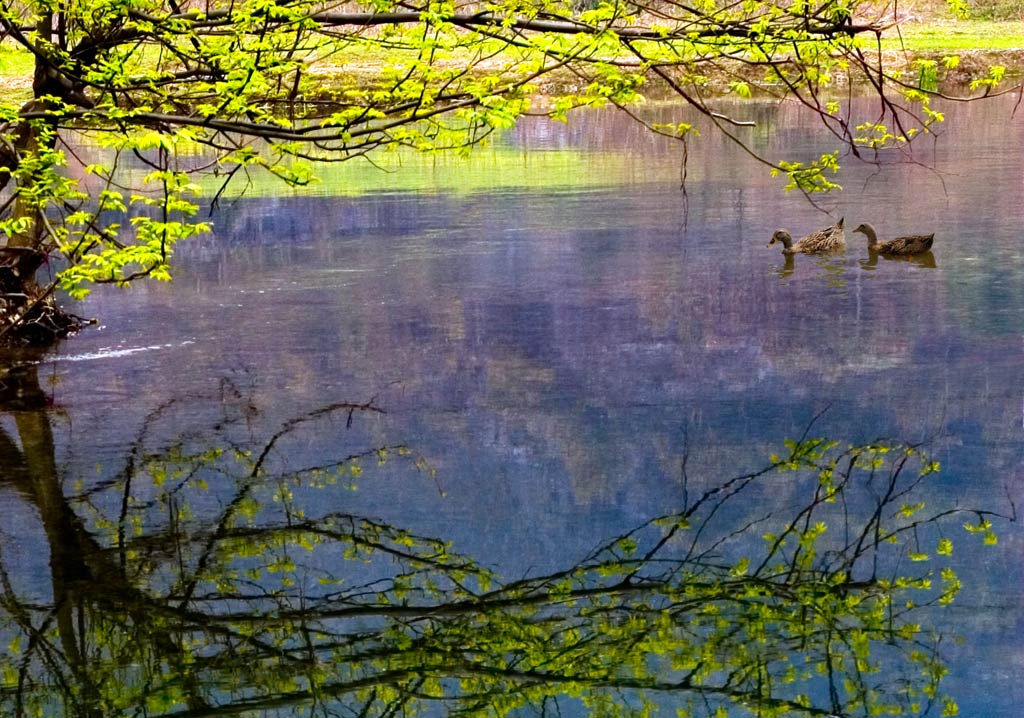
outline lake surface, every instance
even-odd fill
[[[218,209],[214,234],[179,249],[174,283],[95,293],[81,309],[103,323],[66,342],[36,365],[54,436],[56,474],[79,516],[117,515],[126,467],[173,446],[198,446],[204,437],[258,449],[289,421],[332,403],[371,404],[383,412],[339,409],[332,420],[310,420],[275,447],[268,461],[305,468],[366,452],[364,475],[324,498],[325,506],[450,541],[453,549],[509,578],[547,574],[583,559],[594,547],[686,502],[694,487],[759,469],[792,438],[823,435],[849,445],[884,438],[921,444],[943,469],[926,494],[929,504],[988,507],[1006,513],[1024,503],[1024,119],[1009,101],[950,108],[938,144],[921,143],[915,162],[895,153],[868,167],[847,157],[843,192],[820,200],[829,215],[819,211],[725,141],[706,131],[690,148],[685,191],[680,188],[681,150],[610,112],[591,113],[569,125],[529,122],[472,161],[416,162],[389,175],[401,190],[362,193],[340,173],[311,195],[246,196]],[[1018,716],[1024,671],[1024,536],[1018,524],[998,524],[999,547],[975,550],[962,532],[954,534],[965,589],[936,625],[950,630],[948,690],[967,716]],[[910,262],[869,257],[863,235],[848,233],[845,254],[787,260],[766,241],[781,226],[800,236],[845,216],[847,231],[867,220],[885,237],[935,231],[934,261]],[[5,570],[26,593],[48,597],[52,558],[32,500],[8,483],[2,490]],[[758,121],[749,138],[756,149],[776,157],[808,159],[829,148],[825,138],[790,109],[751,103],[735,110]],[[374,469],[374,447],[408,447],[407,469]],[[192,509],[215,517],[227,501],[213,480],[209,498]],[[661,118],[688,119],[678,107],[654,107]],[[1,423],[11,436],[22,430],[13,411]]]

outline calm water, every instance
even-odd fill
[[[558,570],[620,532],[681,505],[688,489],[682,473],[708,481],[760,468],[785,440],[809,432],[848,443],[886,437],[925,444],[943,470],[928,499],[955,505],[1024,506],[1024,119],[1006,102],[955,108],[935,148],[921,144],[920,164],[886,155],[878,169],[850,164],[842,193],[822,200],[831,217],[814,209],[728,144],[708,132],[691,148],[686,192],[680,191],[680,148],[652,139],[614,113],[592,113],[570,126],[529,123],[504,141],[500,162],[485,155],[468,169],[453,160],[418,170],[421,190],[352,194],[352,187],[323,186],[323,195],[244,198],[215,214],[216,234],[180,250],[174,284],[95,293],[82,310],[104,324],[67,342],[37,367],[50,403],[58,475],[81,515],[116,508],[121,494],[84,500],[80,492],[115,483],[131,457],[211,433],[227,407],[246,418],[232,425],[230,441],[260,445],[286,421],[330,402],[370,402],[387,412],[316,423],[275,450],[273,460],[304,467],[385,444],[403,444],[437,472],[367,473],[357,490],[340,492],[336,508],[450,540],[455,548],[510,578]],[[950,690],[966,716],[1016,716],[1024,698],[1019,679],[1024,673],[1024,533],[1012,525],[999,527],[999,549],[973,553],[960,570],[966,585],[946,620],[969,639],[950,648]],[[870,261],[862,235],[849,235],[845,255],[787,261],[766,240],[781,226],[799,236],[841,217],[849,228],[869,220],[882,236],[935,230],[934,262]],[[41,596],[47,593],[47,542],[30,500],[9,487],[2,489],[5,570]],[[736,109],[760,122],[749,138],[759,150],[793,159],[828,148],[809,125],[784,108]],[[534,178],[541,190],[494,173]],[[686,119],[674,108],[655,108],[666,118]],[[206,509],[216,516],[216,489]]]

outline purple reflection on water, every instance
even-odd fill
[[[819,213],[723,140],[710,136],[693,145],[686,194],[679,190],[679,149],[641,133],[615,114],[584,115],[578,125],[526,125],[509,141],[528,149],[539,146],[587,150],[596,175],[609,160],[632,169],[606,186],[561,189],[245,199],[217,217],[216,235],[180,249],[174,284],[98,294],[86,307],[106,324],[65,344],[47,367],[56,377],[55,399],[73,420],[63,434],[70,463],[89,468],[116,455],[146,412],[170,396],[196,396],[194,414],[209,411],[210,387],[225,376],[251,376],[266,429],[320,402],[374,399],[389,412],[353,430],[405,442],[432,460],[445,495],[431,482],[370,484],[344,498],[346,510],[367,512],[418,531],[453,539],[457,547],[511,575],[560,567],[615,533],[681,501],[680,461],[695,475],[728,477],[757,466],[818,417],[813,432],[853,443],[883,436],[930,443],[943,468],[940,497],[969,505],[1024,497],[1024,267],[1020,234],[1024,210],[1022,122],[1003,104],[966,107],[952,117],[939,146],[922,157],[938,170],[887,160],[881,172],[851,163],[843,194],[825,201],[833,217]],[[1001,538],[1002,551],[984,553],[965,570],[965,605],[973,609],[970,667],[950,678],[965,714],[1012,716],[1023,697],[1012,677],[1023,670],[1020,529],[1012,526]],[[884,235],[935,231],[934,264],[871,259],[862,235],[848,234],[845,254],[785,260],[766,240],[781,226],[800,236],[843,215],[848,228],[868,220]],[[786,110],[750,105],[760,124],[750,140],[768,154],[807,159],[826,146]],[[318,439],[290,449],[315,460]],[[985,130],[1010,125],[1010,134]]]

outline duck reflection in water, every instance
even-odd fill
[[[931,269],[935,269],[937,266],[934,254],[930,251],[912,255],[897,255],[883,254],[869,251],[867,259],[860,260],[861,267],[866,270],[873,270],[877,268],[879,257],[888,262],[900,262],[912,264],[922,268]]]
[[[867,258],[856,260],[862,270],[873,271],[878,268],[880,258],[886,262],[902,263],[911,264],[924,269],[933,269],[937,268],[936,258],[931,251],[910,255],[892,255],[869,251]],[[818,257],[817,265],[828,275],[843,275],[852,265],[852,261],[835,261],[842,258],[842,253],[833,252],[828,255],[822,255]],[[783,265],[774,267],[775,274],[781,279],[789,279],[796,273],[796,261],[793,254],[785,254]]]
[[[821,271],[815,275],[823,275],[830,278],[830,280],[835,280],[843,275],[848,269],[851,262],[847,259],[843,248],[838,248],[830,251],[814,255],[814,261]],[[787,279],[793,276],[796,270],[795,254],[783,254],[784,261],[782,265],[774,267],[774,271],[780,279]]]
[[[793,275],[796,265],[794,255],[788,253],[783,255],[784,259],[784,263],[782,267],[777,269],[777,273],[780,278],[787,278]]]

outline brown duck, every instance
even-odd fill
[[[789,255],[800,253],[814,253],[828,251],[846,246],[843,225],[845,219],[841,218],[835,225],[808,235],[795,242],[788,231],[780,229],[775,232],[767,246],[780,241],[783,245],[783,253]]]
[[[868,239],[868,248],[870,252],[886,255],[895,255],[904,256],[924,253],[931,249],[934,237],[934,233],[926,235],[909,235],[882,242],[878,241],[876,232],[870,224],[862,223],[853,231],[865,234]]]

